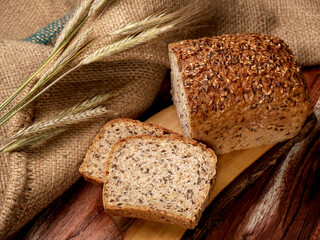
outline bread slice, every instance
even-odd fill
[[[296,61],[289,47],[279,38],[262,34],[236,34],[191,40],[186,40],[169,44],[169,61],[170,59],[173,101],[179,117],[184,136],[198,140],[213,148],[216,154],[224,154],[235,150],[244,149],[261,145],[280,142],[293,137],[299,132],[307,117],[311,112],[310,102],[304,78]]]
[[[143,123],[137,120],[127,119],[115,119],[110,121],[101,129],[99,133],[94,140],[85,157],[84,161],[80,167],[79,171],[87,181],[89,181],[97,185],[103,185],[106,175],[106,162],[112,146],[117,142],[122,139],[129,136],[148,134],[153,135],[172,135],[181,136],[181,135],[157,125],[149,123]]]
[[[114,145],[108,159],[107,167],[108,173],[103,189],[103,202],[105,210],[111,215],[138,218],[174,224],[186,228],[194,228],[197,224],[207,203],[209,192],[216,175],[216,165],[217,159],[215,153],[204,145],[193,140],[180,137],[174,137],[139,136],[126,138]]]

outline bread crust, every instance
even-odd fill
[[[84,159],[84,160],[79,169],[80,174],[84,177],[86,181],[90,182],[98,186],[102,186],[104,182],[104,179],[99,178],[93,175],[88,173],[87,169],[88,169],[90,165],[91,157],[99,147],[98,144],[99,140],[103,137],[106,131],[114,124],[121,123],[119,122],[126,123],[130,123],[139,126],[157,129],[158,131],[162,131],[164,134],[168,134],[172,135],[181,136],[180,134],[176,133],[173,131],[152,123],[144,122],[140,122],[139,120],[135,120],[127,118],[117,118],[119,119],[115,119],[111,120],[104,125],[94,139],[92,144],[89,148]]]
[[[183,228],[193,229],[198,223],[201,217],[203,211],[207,205],[209,197],[209,193],[215,181],[216,177],[216,173],[217,159],[216,155],[213,150],[209,148],[205,145],[201,143],[191,139],[187,139],[181,136],[159,136],[142,135],[138,136],[130,136],[121,140],[114,145],[113,146],[108,158],[107,163],[107,176],[103,190],[103,202],[105,211],[111,215],[127,217],[138,218],[155,221],[174,224],[179,226]],[[178,216],[169,212],[161,210],[154,209],[146,207],[136,207],[130,206],[118,207],[109,205],[107,199],[108,198],[107,189],[109,174],[108,170],[110,167],[110,163],[114,153],[120,148],[127,143],[136,139],[144,139],[155,140],[160,139],[164,140],[169,139],[175,139],[199,147],[203,150],[208,152],[212,157],[215,160],[211,162],[210,169],[210,184],[205,190],[203,195],[199,198],[199,202],[202,202],[201,209],[195,217],[191,219],[184,217]]]
[[[290,49],[283,41],[276,37],[263,34],[235,34],[192,40],[187,40],[169,44],[169,52],[170,62],[174,62],[180,74],[181,79],[172,79],[172,84],[176,81],[182,81],[186,93],[190,119],[190,129],[187,129],[191,137],[205,143],[214,149],[217,154],[221,154],[236,150],[282,141],[294,137],[300,130],[306,118],[311,112],[310,100],[303,75]]]

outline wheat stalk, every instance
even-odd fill
[[[203,17],[198,16],[194,17],[201,12],[203,12],[204,8],[203,3],[201,5],[201,1],[195,0],[195,1],[179,9],[173,11],[170,8],[151,15],[140,21],[136,22],[131,22],[123,25],[117,29],[110,32],[109,35],[128,35],[140,32],[153,27],[162,25],[171,21],[171,25],[180,26],[187,25],[193,22],[199,21]]]
[[[38,96],[45,91],[43,90],[28,101],[21,107],[19,108],[21,105],[37,91],[38,91],[40,87],[46,83],[55,75],[67,64],[74,58],[82,52],[88,45],[85,48],[84,45],[88,42],[88,38],[93,30],[89,29],[81,34],[79,38],[70,45],[67,48],[59,58],[55,64],[49,69],[31,90],[28,94],[13,107],[3,116],[0,119],[0,126],[11,118],[22,109],[38,97]],[[77,66],[72,69],[75,70],[78,66]],[[48,90],[48,87],[44,89]]]
[[[103,105],[114,95],[111,93],[105,93],[107,94],[100,95],[88,100],[87,100],[80,104],[77,104],[66,110],[62,112],[55,117],[47,121],[36,123],[32,125],[25,129],[22,129],[10,138],[13,139],[36,135],[40,132],[47,131],[54,128],[59,127],[65,127],[75,122],[84,119],[86,115],[88,119],[93,116],[100,115],[108,111],[105,107],[98,107],[99,105]]]
[[[69,126],[80,122],[81,121],[90,119],[94,117],[100,116],[106,113],[110,113],[112,111],[106,107],[102,106],[98,106],[100,107],[97,107],[72,114],[68,114],[63,116],[55,117],[52,119],[48,121],[37,123],[25,129],[17,134],[14,138],[19,138],[32,137],[37,135],[40,133],[45,132],[49,132],[56,129],[60,128],[64,128]]]
[[[99,49],[89,56],[82,60],[80,64],[86,65],[87,64],[98,61],[102,58],[108,57],[119,53],[133,48],[137,46],[148,42],[159,37],[160,34],[169,30],[174,26],[171,25],[166,25],[168,26],[158,27],[154,27],[150,29],[144,31],[137,35],[132,35],[125,38],[116,42],[106,46]]]
[[[108,3],[110,4],[112,0],[95,0],[92,4],[88,15],[90,16],[94,16],[97,15],[105,4]]]
[[[58,134],[67,130],[69,126],[76,124],[82,121],[86,120],[103,115],[107,113],[113,113],[113,116],[118,115],[112,111],[104,106],[97,106],[106,103],[112,96],[112,94],[108,93],[106,94],[100,95],[88,100],[87,100],[80,104],[78,104],[59,114],[55,117],[49,120],[36,123],[24,129],[22,129],[11,137],[2,143],[3,147],[0,148],[0,152],[5,152],[15,150],[24,147],[28,145],[39,143],[49,139]]]
[[[86,21],[89,10],[92,0],[84,0],[80,5],[73,13],[73,17],[68,21],[59,35],[55,43],[54,50],[55,50],[70,36],[77,27],[80,24],[84,21]]]
[[[3,153],[12,151],[23,148],[24,147],[37,144],[40,144],[66,131],[68,129],[60,129],[52,132],[44,133],[39,135],[32,138],[28,138],[16,140],[5,146],[1,148],[0,147],[0,152]]]
[[[176,11],[169,13],[161,13],[152,15],[142,20],[135,23],[129,23],[123,26],[116,30],[110,32],[108,35],[122,35],[133,34],[114,43],[108,45],[99,49],[92,54],[87,57],[80,62],[81,65],[85,65],[99,60],[102,58],[108,57],[133,48],[137,46],[148,42],[160,37],[161,34],[171,31],[177,28],[177,26],[181,27],[186,25],[193,21],[193,17],[198,14],[203,10],[203,5],[197,3],[200,1],[195,1],[195,2],[184,7]],[[190,10],[193,10],[191,15]]]
[[[82,1],[81,5],[74,11],[73,16],[67,23],[64,27],[56,41],[54,48],[54,50],[58,48],[64,41],[73,36],[82,25],[91,17],[97,14],[100,9],[104,6],[106,2],[111,1],[109,0],[95,0],[92,4],[92,0],[84,0],[86,1]]]
[[[92,0],[83,2],[81,6],[75,11],[74,15],[73,20],[70,20],[60,35],[53,50],[51,54],[39,68],[21,85],[13,94],[0,105],[0,111],[1,111],[20,94],[20,93],[34,78],[48,63],[52,60],[67,43],[74,35],[86,20],[84,21],[75,29],[74,28],[76,24],[72,24],[72,22],[79,21],[81,20],[82,14],[78,13],[83,13],[85,8],[85,3],[90,2]],[[1,123],[0,126],[2,125]]]
[[[154,27],[154,26],[163,24],[164,23],[168,22],[173,19],[177,15],[172,13],[171,14],[167,14],[164,12],[156,14],[149,16],[142,20],[137,22],[131,22],[127,24],[123,25],[117,29],[110,32],[109,35],[127,35],[135,33],[140,32],[148,28]]]
[[[92,28],[89,28],[79,36],[76,40],[72,42],[58,58],[54,64],[43,74],[37,83],[36,83],[31,91],[32,91],[39,88],[38,87],[42,85],[48,81],[62,69],[79,51],[79,50],[87,44],[89,40],[89,38],[92,33]]]
[[[65,115],[74,114],[79,112],[84,111],[88,109],[97,107],[97,106],[105,104],[109,99],[115,96],[114,93],[110,92],[108,93],[96,96],[88,100],[87,100],[80,104],[78,104],[63,112],[59,115]]]

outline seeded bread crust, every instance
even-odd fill
[[[100,131],[95,138],[87,153],[85,158],[79,169],[79,171],[85,179],[87,181],[99,186],[103,185],[106,172],[105,163],[109,152],[102,152],[102,150],[104,143],[101,143],[102,140],[112,134],[111,130],[113,126],[117,126],[119,125],[135,127],[137,129],[131,133],[126,133],[125,138],[129,135],[137,135],[140,130],[142,134],[161,135],[169,135],[181,136],[181,135],[170,130],[155,124],[143,122],[137,120],[122,118],[109,121]],[[101,167],[96,165],[93,158],[99,159]]]
[[[118,216],[137,218],[161,222],[174,224],[184,228],[193,229],[198,223],[203,211],[207,205],[209,197],[209,193],[215,181],[216,175],[216,165],[217,159],[215,154],[212,149],[208,148],[204,145],[191,139],[187,139],[180,136],[158,136],[143,135],[139,136],[133,136],[123,139],[114,145],[109,156],[107,163],[107,177],[103,189],[103,202],[105,211],[111,215]],[[191,219],[187,217],[177,215],[177,214],[159,209],[155,206],[150,207],[146,206],[129,206],[122,203],[121,206],[111,206],[108,201],[109,197],[108,190],[111,181],[109,179],[110,176],[109,171],[116,171],[110,167],[115,163],[115,153],[119,152],[127,144],[133,141],[140,140],[144,140],[142,139],[151,140],[156,143],[163,142],[170,140],[177,141],[177,143],[184,143],[199,147],[203,151],[207,152],[212,157],[211,162],[209,162],[209,183],[205,185],[201,196],[198,196],[197,201],[200,205],[200,210]],[[140,181],[141,186],[144,186],[145,182]],[[178,199],[174,199],[173,201],[178,201]],[[175,186],[169,186],[172,188]]]
[[[187,40],[169,44],[169,56],[171,68],[173,101],[178,113],[184,135],[201,141],[212,147],[217,154],[227,153],[231,151],[284,141],[293,137],[299,132],[306,118],[311,112],[310,102],[304,78],[296,61],[289,47],[279,38],[262,34],[237,34],[192,40]]]

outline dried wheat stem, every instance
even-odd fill
[[[199,13],[203,12],[204,8],[203,2],[199,0],[195,0],[181,8],[174,10],[169,8],[164,11],[159,12],[149,16],[142,20],[137,22],[131,22],[124,25],[115,30],[110,32],[108,35],[127,35],[137,33],[149,28],[162,25],[169,22],[173,25],[182,25],[180,26],[191,24],[189,23],[195,22],[203,18]],[[194,16],[198,14],[200,16]]]
[[[65,40],[66,40],[79,24],[85,19],[86,19],[92,0],[84,0],[78,8],[74,11],[73,16],[67,23],[64,27],[56,41],[53,52],[54,51],[61,45],[61,43]]]
[[[60,76],[47,86],[30,99],[25,103],[23,104],[33,93],[41,87],[39,86],[28,93],[28,94],[3,116],[0,119],[0,126],[7,122],[10,119],[21,110],[31,103],[43,93],[53,86],[55,84],[64,77],[71,72],[75,70],[81,66],[82,65],[78,64],[67,71]],[[92,44],[93,43],[91,43],[86,46],[80,50],[73,56],[67,61],[70,61]],[[59,67],[56,71],[59,71],[64,65]],[[54,72],[51,77],[51,75],[48,77],[50,78],[56,73]],[[41,85],[43,84],[45,83],[41,83]],[[18,109],[15,111],[13,110]],[[23,105],[21,106],[22,103]]]
[[[102,58],[108,57],[130,49],[137,46],[148,42],[159,37],[162,34],[166,32],[171,31],[178,26],[182,26],[186,25],[192,21],[192,17],[200,13],[203,9],[203,5],[198,5],[190,4],[183,8],[171,13],[167,14],[164,13],[148,17],[145,19],[136,23],[129,23],[128,25],[124,26],[118,30],[113,31],[108,35],[131,33],[135,33],[140,31],[145,28],[149,28],[146,30],[144,30],[138,34],[129,36],[116,42],[101,48],[86,58],[82,60],[81,65],[85,65],[99,60]],[[190,11],[185,11],[193,8],[194,11],[190,13]],[[161,26],[160,25],[166,23],[166,24]]]
[[[81,35],[67,47],[52,66],[45,72],[34,86],[31,91],[33,91],[51,79],[54,75],[58,73],[60,69],[70,61],[79,51],[79,50],[87,44],[89,40],[89,38],[92,33],[92,28],[88,28],[85,32],[81,33]]]

